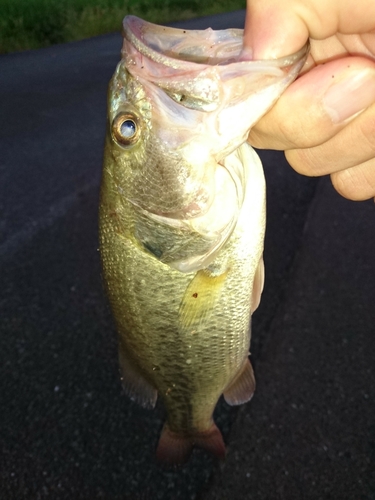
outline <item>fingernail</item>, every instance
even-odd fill
[[[355,115],[375,102],[375,71],[370,69],[360,71],[354,75],[350,75],[347,79],[343,79],[337,83],[333,83],[326,92],[323,98],[323,104],[328,114],[334,123],[340,123]],[[332,79],[335,79],[333,74]]]

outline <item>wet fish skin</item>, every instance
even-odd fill
[[[205,40],[222,36],[228,45],[220,43],[226,57],[214,52],[211,58],[224,69],[202,63],[202,32],[192,32],[191,37],[198,37],[198,43],[189,43],[189,33],[154,26],[134,18],[125,20],[125,53],[111,81],[108,96],[108,120],[100,201],[100,246],[104,280],[119,336],[119,358],[124,386],[129,395],[145,407],[153,407],[159,394],[167,410],[167,421],[158,446],[158,458],[177,463],[186,459],[193,445],[201,446],[221,458],[225,453],[224,442],[211,417],[221,393],[230,404],[240,404],[250,399],[255,389],[255,379],[248,359],[250,340],[250,317],[259,302],[264,280],[262,255],[265,224],[265,187],[262,166],[256,154],[244,141],[251,123],[245,113],[236,123],[219,121],[235,116],[232,109],[251,109],[251,96],[246,85],[248,70],[239,62],[224,64],[240,50],[238,30],[205,34]],[[289,81],[269,95],[265,91],[266,104],[257,108],[257,113],[266,111]],[[267,70],[263,68],[268,80],[286,79],[278,68]],[[306,54],[302,53],[289,64],[296,76]],[[229,80],[230,71],[235,75],[235,84]],[[261,81],[261,73],[255,79],[258,87]]]

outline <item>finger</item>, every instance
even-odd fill
[[[375,104],[369,108],[358,116],[337,134],[326,142],[312,148],[290,150],[285,153],[288,161],[298,172],[306,175],[315,176],[323,175],[341,171],[361,164],[375,158]]]
[[[310,40],[311,49],[310,54],[311,58],[317,63],[325,63],[330,60],[352,54],[355,54],[368,57],[374,59],[375,55],[375,33],[344,35],[340,33],[323,40]]]
[[[369,199],[375,197],[375,159],[373,158],[366,162],[351,168],[334,173],[331,176],[332,183],[337,191],[343,196],[349,199],[357,201]]]
[[[346,34],[355,34],[369,32],[375,28],[375,2],[371,0],[329,0],[282,0],[248,0],[244,36],[244,48],[256,59],[263,59],[281,57],[295,52],[301,48],[309,37],[320,40],[328,38],[338,32]]]
[[[365,58],[357,57],[348,57],[329,62],[314,68],[294,82],[284,93],[271,110],[254,126],[249,135],[249,141],[254,147],[285,150],[290,149],[312,148],[325,143],[336,135],[361,111],[375,102],[375,62]]]

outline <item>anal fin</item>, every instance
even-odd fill
[[[223,394],[226,402],[230,405],[239,405],[244,403],[248,401],[252,398],[256,386],[254,374],[252,366],[249,359],[247,359],[239,375],[235,379],[225,390]]]
[[[141,374],[123,348],[120,343],[119,350],[119,361],[122,384],[126,393],[130,398],[145,408],[154,408],[157,400],[157,391]]]

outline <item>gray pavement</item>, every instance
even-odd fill
[[[261,151],[268,185],[268,223],[265,248],[266,284],[261,305],[253,319],[252,357],[258,385],[252,402],[237,409],[220,402],[215,417],[229,448],[226,461],[219,465],[198,450],[186,466],[176,469],[161,468],[152,458],[164,417],[161,406],[151,412],[136,406],[122,392],[118,374],[115,331],[101,285],[97,238],[97,206],[105,123],[106,87],[120,55],[121,37],[115,34],[41,50],[0,56],[0,403],[0,499],[138,500],[343,499],[375,499],[375,209],[373,201],[356,203],[345,200],[333,191],[329,179],[310,179],[295,174],[279,152]],[[184,28],[243,27],[244,11],[179,23]]]

